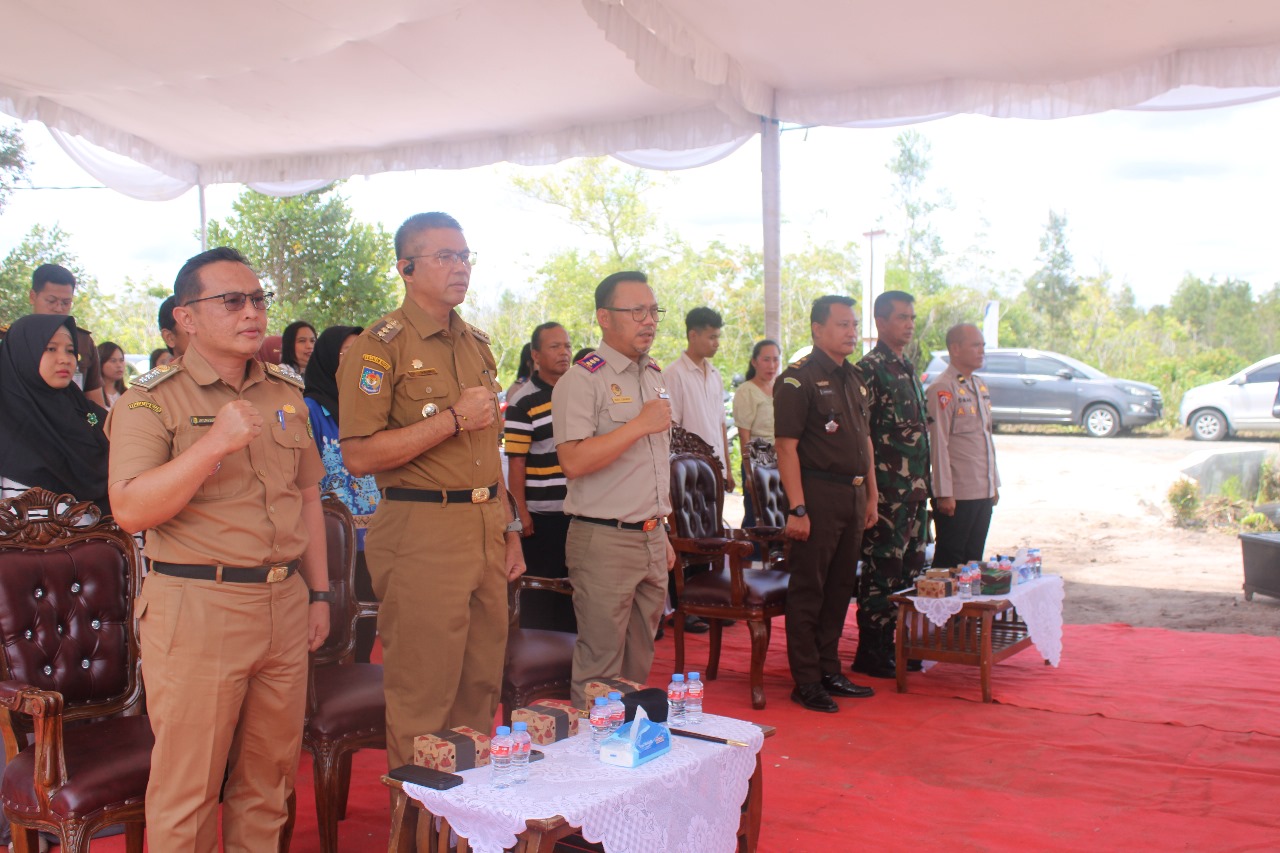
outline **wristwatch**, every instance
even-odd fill
[[[504,533],[521,533],[523,530],[522,522],[518,516],[508,523],[505,529]]]
[[[309,590],[309,603],[324,602],[330,604],[336,603],[336,593],[331,590],[318,591],[316,590]]]
[[[790,509],[789,514],[798,517],[805,517],[807,514],[807,510],[805,504],[800,504]]]

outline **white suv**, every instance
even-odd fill
[[[1280,380],[1280,355],[1275,355],[1254,364],[1227,379],[1195,387],[1185,392],[1180,405],[1179,422],[1189,427],[1195,440],[1216,441],[1241,430],[1260,431],[1280,431],[1280,419],[1272,416],[1272,407],[1277,395],[1277,384]]]

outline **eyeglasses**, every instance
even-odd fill
[[[432,260],[436,266],[442,268],[451,267],[460,262],[469,267],[473,266],[477,263],[478,257],[477,253],[473,251],[454,252],[450,251],[442,251],[427,255],[409,256],[404,259],[414,261],[420,259]]]
[[[228,292],[189,301],[183,304],[183,308],[200,302],[221,299],[225,308],[231,312],[242,310],[247,302],[251,302],[255,309],[264,311],[270,308],[276,295],[272,292],[253,294],[247,294],[240,292]]]
[[[56,310],[60,309],[68,312],[72,307],[73,303],[73,298],[60,298],[52,296],[46,296],[41,299],[48,307]]]
[[[629,313],[633,320],[638,323],[642,323],[647,317],[651,316],[656,323],[660,323],[666,314],[666,309],[656,306],[649,307],[643,306],[637,306],[630,308],[622,308],[608,307],[604,310],[615,312],[622,312]]]

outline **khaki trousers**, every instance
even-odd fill
[[[648,678],[654,655],[654,637],[660,621],[667,589],[666,532],[660,527],[652,531],[628,531],[576,520],[570,522],[566,545],[568,573],[574,588],[573,600],[578,632],[573,658],[571,699],[579,708],[586,708],[584,684],[599,677],[623,678],[643,684]]]
[[[415,736],[464,725],[489,734],[498,703],[508,624],[507,584],[505,569],[504,515],[499,502],[441,504],[382,500],[367,534],[365,551],[375,594],[380,602],[378,629],[383,648],[388,760],[390,769],[412,762]]]
[[[287,816],[287,798],[292,791],[299,758],[306,696],[308,595],[304,581],[298,574],[278,584],[238,584],[176,578],[153,572],[146,578],[140,597],[142,667],[149,715],[155,739],[145,805],[149,850],[211,853],[217,849],[217,800],[227,771],[222,818],[224,850],[251,853],[274,850]]]

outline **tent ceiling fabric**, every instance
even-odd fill
[[[724,149],[757,132],[759,114],[798,124],[889,124],[960,112],[1013,117],[1056,118],[1148,103],[1179,87],[1268,88],[1280,87],[1280,3],[1264,0],[1084,0],[1064,4],[1015,0],[917,0],[895,4],[852,0],[453,0],[214,0],[193,4],[159,0],[7,0],[0,38],[0,111],[82,138],[185,183],[305,181],[417,168],[462,168],[504,161],[537,165],[585,155],[660,150]]]

